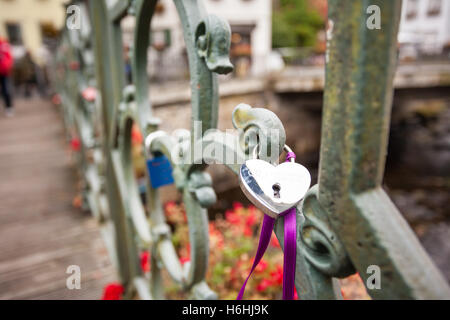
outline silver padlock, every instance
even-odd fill
[[[254,150],[254,159],[247,160],[240,168],[239,182],[241,188],[244,193],[252,203],[266,214],[274,218],[276,218],[285,211],[297,205],[303,198],[310,187],[311,179],[309,171],[303,166],[299,164],[292,158],[290,162],[285,162],[275,166],[268,162],[258,159],[256,151],[258,147],[257,145]],[[287,145],[284,148],[286,152],[293,152]]]

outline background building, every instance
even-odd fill
[[[67,0],[0,0],[0,36],[8,39],[13,46],[13,53],[17,58],[24,54],[24,50],[29,50],[35,61],[39,64],[44,63],[45,55],[43,44],[49,44],[59,33],[65,22],[65,8],[63,5]]]
[[[206,0],[205,3],[208,13],[214,14],[227,20],[231,26],[232,34],[232,41],[230,54],[232,61],[236,68],[235,72],[239,75],[244,76],[249,73],[254,76],[263,75],[266,71],[267,61],[272,48],[272,27],[271,23],[272,19],[272,1],[268,0]]]
[[[398,39],[401,46],[400,54],[402,58],[417,58],[421,56],[447,54],[448,56],[448,49],[450,45],[450,1],[446,0],[405,0],[403,4],[399,35]]]
[[[204,0],[203,2],[209,14],[214,14],[228,21],[232,29],[231,59],[236,68],[234,72],[236,76],[261,75],[265,73],[267,61],[271,51],[271,24],[272,4],[271,0]],[[188,73],[187,64],[187,58],[181,25],[173,0],[160,0],[152,21],[152,34],[151,38],[152,48],[149,53],[149,72],[152,76],[161,80],[187,77]],[[125,45],[131,45],[134,27],[134,17],[128,17],[123,21],[124,39]]]
[[[272,4],[271,0],[203,0],[208,13],[217,15],[227,20],[231,24],[232,34],[231,60],[236,67],[234,74],[238,76],[257,75],[265,74],[267,61],[271,49],[271,24]],[[0,35],[8,39],[13,46],[15,57],[20,58],[27,49],[38,64],[43,64],[45,59],[45,49],[59,33],[65,22],[65,8],[63,4],[68,0],[0,0]],[[186,77],[188,73],[186,53],[181,26],[175,6],[172,0],[159,0],[152,24],[152,46],[154,50],[150,50],[149,55],[150,63],[149,71],[152,76],[164,79],[181,78]],[[127,17],[123,22],[125,46],[131,45],[134,26],[133,17]]]

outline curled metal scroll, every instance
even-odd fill
[[[96,18],[97,30],[105,30],[113,43],[112,47],[119,48],[118,44],[113,44],[119,37],[116,25],[127,12],[136,16],[136,24],[134,42],[131,51],[133,86],[127,87],[119,94],[115,93],[111,101],[115,108],[108,113],[117,119],[117,125],[107,128],[111,149],[109,176],[114,177],[113,192],[117,192],[119,204],[116,214],[126,236],[124,249],[128,252],[128,262],[121,260],[124,266],[124,279],[135,279],[127,282],[128,297],[137,291],[141,297],[162,298],[163,292],[160,267],[164,266],[175,281],[185,290],[190,290],[198,298],[217,298],[204,281],[208,264],[208,225],[206,208],[216,201],[211,179],[202,166],[179,166],[172,161],[171,152],[174,146],[173,140],[165,134],[155,139],[149,148],[145,148],[146,158],[158,153],[165,154],[173,164],[176,185],[182,194],[187,213],[190,234],[191,250],[190,262],[182,267],[171,242],[170,229],[166,223],[159,197],[159,191],[154,189],[147,182],[148,218],[140,201],[131,160],[131,126],[136,123],[145,137],[158,129],[158,120],[153,117],[148,95],[147,62],[147,52],[149,44],[151,19],[155,9],[156,1],[144,0],[136,0],[127,5],[117,2],[108,8],[102,4],[91,5],[93,16],[99,17],[106,9],[109,22],[99,22]],[[202,121],[202,130],[216,127],[218,102],[217,79],[213,73],[227,73],[233,70],[228,58],[230,42],[230,29],[227,23],[214,16],[207,16],[199,1],[174,1],[182,23],[189,60],[189,65],[191,74],[193,121]],[[151,248],[152,258],[152,267],[150,283],[142,282],[142,271],[137,269],[136,258],[138,248]],[[119,89],[123,84],[114,78],[109,87]],[[112,73],[122,73],[118,65],[111,65]],[[109,58],[112,62],[117,61],[117,53],[112,53]],[[150,295],[142,294],[146,290],[150,291]],[[106,70],[99,77],[105,77]],[[195,140],[191,136],[191,144]]]
[[[300,229],[301,254],[303,254],[308,262],[325,275],[332,277],[345,277],[354,273],[355,270],[350,260],[343,244],[331,226],[328,220],[327,213],[321,206],[318,200],[318,186],[314,185],[308,192],[303,200],[301,210],[306,220],[301,224]]]
[[[273,163],[277,162],[285,144],[286,138],[285,130],[279,118],[274,113],[267,109],[263,108],[253,108],[246,104],[240,104],[233,111],[232,119],[234,127],[240,131],[240,143],[241,147],[247,154],[259,144],[261,159],[266,160]]]
[[[209,70],[221,74],[228,74],[233,70],[233,66],[230,61],[228,53],[230,46],[231,31],[227,22],[220,18],[214,15],[208,15],[203,21],[199,23],[196,29],[195,36],[198,56],[203,58]]]

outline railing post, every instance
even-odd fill
[[[90,18],[93,29],[93,42],[94,46],[97,84],[100,90],[102,105],[102,138],[103,136],[102,147],[106,169],[105,176],[106,193],[109,201],[110,216],[115,229],[112,235],[115,246],[117,261],[117,265],[121,282],[126,288],[132,285],[132,274],[137,273],[136,262],[137,259],[134,245],[130,236],[130,231],[124,213],[123,205],[120,200],[120,186],[117,177],[117,173],[114,167],[113,148],[111,143],[117,126],[117,109],[121,99],[122,91],[123,75],[122,64],[118,55],[122,54],[122,49],[116,42],[118,35],[113,39],[113,31],[109,21],[108,12],[105,1],[88,1]],[[118,52],[111,52],[114,50],[121,50]]]
[[[330,223],[344,247],[350,261],[365,282],[369,276],[366,269],[372,265],[379,266],[381,273],[381,288],[367,291],[373,298],[411,299],[450,298],[450,292],[445,280],[429,258],[404,219],[381,187],[386,156],[393,89],[393,79],[397,58],[397,35],[402,1],[371,1],[329,0],[328,45],[320,159],[318,197],[321,209],[326,211]],[[381,29],[369,29],[365,23],[370,15],[366,10],[371,4],[380,7]],[[350,263],[346,271],[351,272]]]

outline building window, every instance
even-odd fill
[[[414,19],[417,15],[418,11],[418,0],[410,0],[407,2],[406,11],[406,19],[410,20]]]
[[[252,58],[251,35],[255,27],[255,24],[249,25],[240,25],[233,24],[231,27],[232,34],[231,37],[230,58],[232,63],[235,67],[234,71],[234,75],[239,78],[245,77],[249,75],[251,70]]]
[[[427,15],[430,16],[436,16],[440,15],[442,3],[442,0],[429,0],[428,4]]]
[[[41,34],[43,43],[49,46],[55,45],[57,41],[57,39],[60,33],[59,31],[52,22],[48,21],[49,22],[42,22],[40,25]]]
[[[151,44],[156,50],[161,51],[171,46],[171,30],[167,29],[163,30],[155,31],[150,32],[150,42]]]
[[[22,37],[21,28],[19,24],[15,23],[7,23],[6,25],[7,33],[9,41],[12,45],[21,45],[22,43]]]
[[[158,15],[162,15],[164,13],[165,9],[165,7],[163,3],[159,2],[156,5],[155,10],[155,14]]]

